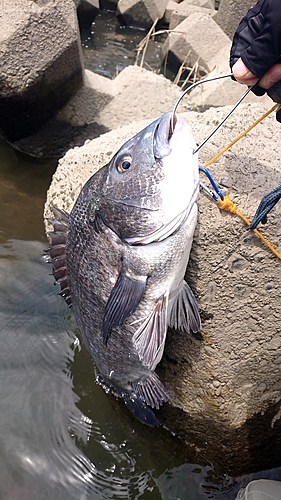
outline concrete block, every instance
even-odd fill
[[[37,130],[71,98],[82,84],[83,76],[83,66],[79,31],[75,6],[72,0],[55,0],[51,2],[35,3],[28,0],[3,0],[1,5],[0,32],[0,135],[11,141],[26,137]]]
[[[197,6],[211,9],[215,9],[215,1],[213,0],[184,0],[181,4]]]
[[[62,156],[69,148],[82,145],[86,139],[93,139],[105,132],[133,122],[137,119],[156,118],[168,110],[172,110],[176,101],[182,93],[178,87],[162,76],[136,66],[129,66],[122,71],[113,81],[87,70],[85,72],[84,84],[62,110],[37,133],[13,143],[14,148],[34,156]],[[184,101],[180,109],[188,109]]]
[[[57,117],[69,123],[75,127],[80,127],[88,125],[97,121],[101,110],[114,98],[115,94],[113,81],[101,75],[92,72],[88,70],[85,70],[84,84],[78,91],[76,94],[58,114]]]
[[[172,30],[188,17],[193,14],[196,13],[201,13],[206,14],[212,16],[214,16],[216,12],[214,9],[211,9],[194,5],[186,4],[185,1],[184,1],[175,8],[171,14],[170,18],[169,29]]]
[[[164,405],[158,413],[161,423],[185,441],[199,448],[207,461],[211,460],[214,467],[235,471],[232,475],[245,474],[245,470],[264,469],[265,450],[279,458],[281,437],[280,402],[281,339],[280,334],[281,309],[279,277],[280,262],[246,225],[239,217],[221,210],[210,198],[201,194],[199,200],[199,218],[187,272],[188,280],[199,301],[203,321],[201,341],[183,332],[168,332],[164,356],[159,368],[159,373],[173,394],[171,404]],[[263,195],[281,183],[280,154],[276,145],[281,141],[281,128],[272,114],[234,146],[210,168],[216,179],[245,214],[252,217]],[[70,150],[60,162],[47,195],[45,216],[50,215],[50,203],[69,211],[83,185],[98,168],[106,164],[123,143],[146,125],[148,121],[139,123],[131,123],[124,128],[112,131],[74,150]],[[260,104],[248,105],[243,103],[210,141],[205,149],[200,151],[200,163],[207,161],[239,134],[267,109]],[[224,117],[230,108],[212,108],[202,114],[190,112],[186,115],[192,127],[196,142],[200,143],[214,126]],[[273,244],[279,247],[281,238],[281,205],[277,204],[269,216],[269,222],[262,229]]]
[[[176,71],[184,60],[191,67],[198,61],[199,65],[207,72],[213,71],[213,60],[221,50],[221,49],[229,44],[229,39],[216,23],[209,15],[202,12],[195,12],[178,25],[168,36],[164,44],[162,52],[164,58],[168,57],[168,61]],[[204,38],[202,35],[204,32]]]
[[[79,89],[73,98],[51,119],[36,133],[13,143],[14,148],[30,155],[40,157],[61,157],[70,147],[81,146],[88,138],[92,139],[109,130],[111,127],[106,127],[100,122],[99,115],[101,111],[110,101],[114,96],[114,90],[113,81],[100,75],[85,70],[83,86]]]
[[[218,11],[214,18],[218,24],[220,26],[230,39],[232,39],[238,25],[247,12],[255,3],[253,0],[243,0],[243,3],[239,0],[221,0]]]
[[[164,14],[164,22],[168,24],[170,28],[170,23],[171,17],[178,6],[178,3],[173,0],[169,0]]]
[[[152,72],[136,66],[129,66],[122,71],[113,81],[114,85],[115,97],[100,111],[99,118],[100,123],[107,128],[112,129],[131,123],[137,119],[156,118],[168,110],[172,110],[176,101],[181,94],[180,88],[167,79],[162,75],[158,75]]]
[[[164,15],[168,2],[168,0],[119,0],[116,13],[118,18],[121,23],[128,25],[146,28],[150,27],[156,19],[161,19]]]

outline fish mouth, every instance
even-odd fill
[[[166,156],[170,154],[171,151],[170,140],[173,134],[176,124],[177,120],[175,115],[171,112],[165,112],[162,116],[158,121],[157,125],[155,129],[153,141],[153,151],[155,159],[161,159]]]

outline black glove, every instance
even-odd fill
[[[281,3],[277,0],[261,0],[252,8],[248,12],[239,25],[234,36],[230,54],[230,67],[232,68],[235,63],[240,57],[249,70],[260,79],[274,64],[281,61]],[[281,81],[279,81],[274,86],[267,90],[260,87],[256,84],[252,90],[256,95],[260,96],[266,93],[276,102],[281,102]]]

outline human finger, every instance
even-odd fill
[[[248,85],[254,85],[258,80],[258,79],[249,69],[244,63],[240,57],[233,66],[232,68],[233,74],[236,80],[240,83]]]
[[[267,89],[271,88],[274,85],[279,81],[281,80],[281,65],[280,63],[276,63],[268,70],[260,80],[259,85],[261,87]]]

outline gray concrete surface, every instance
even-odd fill
[[[74,95],[78,88],[82,85],[83,69],[79,31],[74,3],[70,0],[55,0],[51,2],[36,3],[29,0],[2,0],[0,22],[0,64],[1,68],[0,83],[0,131],[1,135],[11,141],[26,137],[35,131],[51,117]]]

